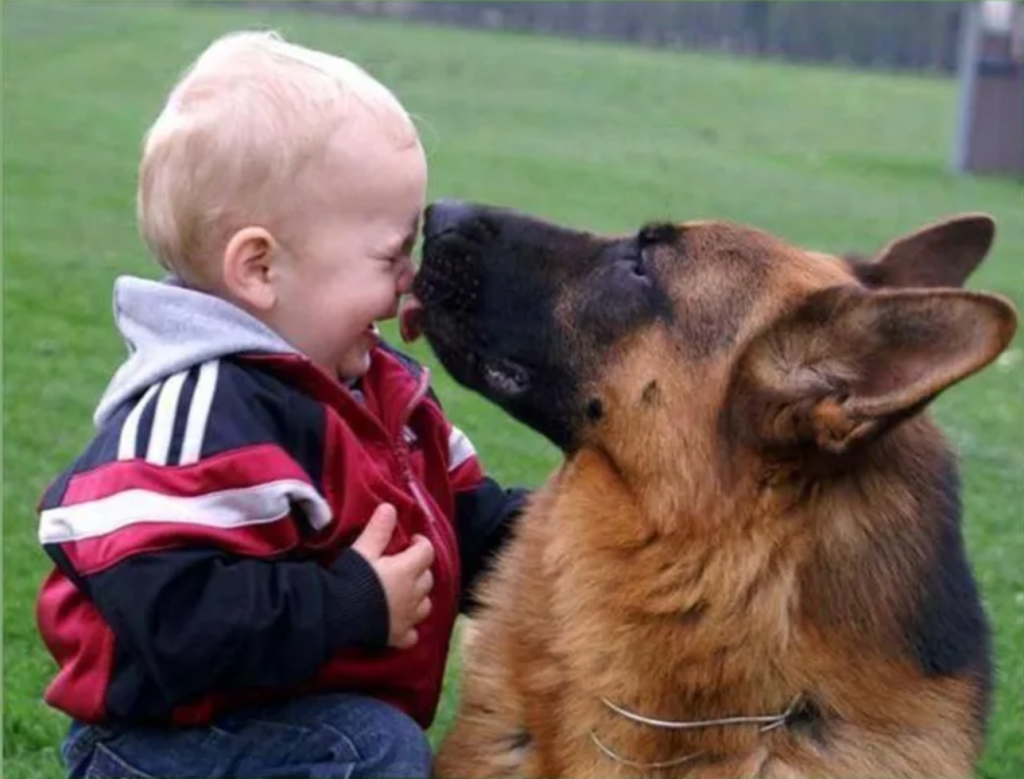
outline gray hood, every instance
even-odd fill
[[[155,383],[188,368],[218,357],[244,352],[285,353],[298,354],[297,350],[274,331],[235,305],[216,297],[186,287],[176,279],[157,282],[134,277],[121,277],[115,282],[113,306],[116,325],[128,345],[129,356],[113,376],[94,413],[94,425],[99,428],[120,405]]]

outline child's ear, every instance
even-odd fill
[[[261,227],[250,226],[237,231],[227,243],[222,258],[224,284],[234,299],[257,311],[269,311],[276,301],[276,294],[272,282],[272,264],[278,245],[270,232]]]
[[[995,237],[995,222],[989,215],[969,213],[957,215],[923,227],[912,233],[895,239],[886,246],[869,262],[850,262],[855,274],[866,286],[874,288],[945,287],[953,288],[961,287],[987,254]]]
[[[771,325],[748,345],[735,368],[729,408],[736,431],[760,448],[815,450],[839,454],[868,441],[927,406],[941,391],[981,369],[1003,351],[1016,331],[1017,317],[1012,303],[998,296],[954,290],[885,290],[872,293],[859,288],[839,287],[812,294],[799,309]]]

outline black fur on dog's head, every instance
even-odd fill
[[[673,306],[664,288],[655,281],[650,263],[653,253],[676,240],[675,226],[650,227],[624,239],[611,240],[549,224],[508,210],[440,203],[428,208],[422,266],[413,291],[424,307],[422,329],[445,368],[460,382],[487,397],[564,449],[573,448],[581,427],[601,416],[600,398],[581,403],[587,378],[595,372],[605,348],[646,323],[661,321],[668,325],[674,318]]]

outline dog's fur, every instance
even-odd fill
[[[464,653],[461,711],[436,760],[439,776],[944,777],[969,775],[982,748],[991,682],[987,625],[962,542],[956,463],[942,435],[923,410],[941,391],[985,366],[1007,346],[1017,326],[1014,308],[1001,297],[957,290],[990,248],[994,225],[981,214],[954,218],[895,241],[866,263],[799,249],[760,231],[719,221],[650,225],[630,237],[606,238],[565,229],[511,211],[442,202],[428,212],[423,266],[414,288],[425,307],[423,329],[442,363],[460,382],[488,397],[563,449],[566,462],[532,501],[514,540],[479,593],[481,606]],[[764,733],[751,724],[668,730],[626,720],[602,699],[652,718],[682,721],[775,714],[798,702],[783,726]],[[667,769],[643,767],[605,756],[597,741],[634,764],[695,758]]]

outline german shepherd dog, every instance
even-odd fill
[[[531,501],[513,539],[483,584],[465,653],[460,712],[437,757],[436,773],[448,777],[955,777],[970,775],[983,745],[991,682],[989,630],[961,538],[957,466],[946,440],[924,411],[940,392],[984,367],[1005,349],[1016,329],[1016,310],[1004,298],[960,289],[991,246],[995,225],[986,215],[960,215],[894,241],[867,263],[800,249],[757,229],[716,221],[652,224],[624,237],[600,237],[492,206],[441,201],[429,208],[415,303],[403,316],[407,337],[423,332],[446,371],[558,445],[565,462]]]

